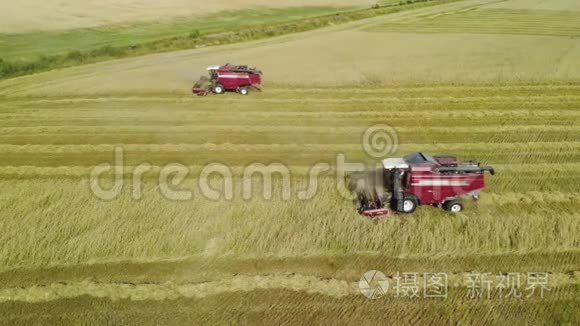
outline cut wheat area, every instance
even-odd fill
[[[40,312],[76,301],[80,306],[103,305],[107,313],[90,317],[95,321],[113,321],[124,317],[138,320],[145,301],[158,312],[171,299],[182,309],[213,306],[223,294],[238,304],[238,291],[256,297],[288,299],[296,303],[307,300],[315,306],[330,299],[334,311],[342,305],[354,304],[352,285],[372,265],[388,271],[439,271],[459,273],[476,269],[488,272],[547,271],[560,281],[550,300],[555,307],[563,303],[578,307],[574,298],[580,264],[580,190],[577,182],[580,178],[580,87],[570,85],[392,87],[354,90],[346,93],[341,89],[273,89],[242,98],[237,93],[204,98],[164,97],[138,97],[5,98],[0,104],[1,212],[0,256],[5,284],[0,293],[7,319],[22,321],[16,311],[33,308]],[[497,169],[479,203],[468,203],[463,215],[451,215],[426,206],[414,214],[373,223],[358,215],[352,202],[339,196],[333,173],[322,176],[314,199],[303,201],[294,194],[308,186],[307,170],[318,161],[334,165],[340,153],[349,161],[372,162],[359,143],[366,126],[385,123],[396,127],[400,143],[394,156],[420,150],[436,154],[452,153],[466,159],[474,158]],[[239,172],[245,166],[254,162],[286,164],[292,172],[290,200],[282,200],[282,180],[275,179],[272,200],[263,200],[259,186],[252,201],[241,198]],[[136,166],[145,162],[159,168],[171,162],[190,166],[190,173],[179,189],[191,189],[194,198],[175,202],[159,195],[158,168],[144,174],[143,199],[132,200],[131,175]],[[118,199],[101,201],[91,192],[87,179],[92,167],[107,162],[114,164],[113,152],[118,144],[123,144],[125,185]],[[200,195],[197,178],[203,165],[216,162],[233,167],[235,193],[232,200],[209,200]],[[475,302],[461,301],[457,294],[428,308],[431,313],[459,301],[463,305],[455,320],[469,322]],[[538,308],[542,301],[525,306],[543,312],[536,317],[563,320],[568,308]],[[239,313],[250,322],[255,317],[236,310],[221,309],[219,316],[231,318]],[[65,310],[43,318],[59,318],[73,322],[77,313]],[[199,313],[210,322],[217,316]],[[274,318],[270,308],[262,315]],[[187,312],[181,318],[197,318]],[[520,307],[517,300],[507,306]]]

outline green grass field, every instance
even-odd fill
[[[119,60],[0,81],[0,320],[8,324],[373,324],[525,324],[574,325],[579,323],[580,239],[580,91],[574,4],[566,0],[547,4],[536,0],[527,10],[519,0],[505,2],[470,0],[400,13],[268,40]],[[416,151],[455,155],[495,166],[496,176],[486,176],[487,186],[478,202],[466,202],[466,211],[456,216],[434,207],[421,207],[413,214],[372,222],[357,214],[354,203],[340,196],[334,170],[322,175],[315,197],[303,201],[295,195],[307,185],[310,166],[323,162],[335,166],[339,153],[350,162],[377,163],[362,150],[361,137],[367,127],[385,123],[396,130],[399,145],[393,157]],[[359,293],[358,282],[364,271],[381,269],[392,283],[398,272],[447,272],[449,294],[446,299],[397,298],[392,291],[380,300],[368,300]],[[264,70],[265,88],[246,97],[233,93],[203,97],[190,96],[191,79],[204,71],[206,65],[227,62],[251,63]],[[465,274],[474,272],[490,274],[548,272],[550,291],[543,297],[502,298],[496,288],[489,299],[470,299]],[[241,179],[245,167],[253,163],[283,163],[293,173],[289,187],[275,176],[273,200],[264,200],[259,185],[250,200],[243,199]],[[95,165],[114,162],[114,150],[121,145],[124,151],[123,187],[117,199],[102,201],[91,192],[88,176]],[[215,162],[230,166],[233,176],[233,200],[204,198],[198,185],[202,167]],[[162,197],[159,172],[167,163],[179,163],[190,169],[181,187],[194,193],[191,199],[176,201]],[[143,198],[132,199],[132,171],[146,161],[153,169],[143,174]],[[290,200],[283,199],[283,188],[291,191]],[[104,175],[104,184],[112,182],[111,174]]]
[[[61,55],[74,51],[88,51],[100,48],[104,46],[118,47],[135,45],[176,36],[184,36],[196,31],[200,33],[216,33],[250,25],[268,24],[301,19],[348,10],[349,7],[292,7],[277,9],[251,9],[221,12],[213,14],[183,18],[176,18],[160,21],[145,23],[121,24],[117,25],[59,31],[0,34],[0,57],[7,61],[30,61],[35,60],[42,56]]]
[[[191,17],[183,13],[175,18],[173,14],[163,19],[142,21],[138,19],[115,24],[64,30],[51,30],[0,34],[0,48],[4,55],[0,59],[0,79],[4,79],[46,71],[123,58],[141,56],[147,54],[202,48],[225,44],[232,44],[313,30],[326,26],[338,25],[367,18],[459,1],[457,0],[411,0],[404,2],[382,1],[372,6],[363,6],[355,0],[345,0],[354,6],[336,5],[299,7],[296,2],[293,7],[284,7],[282,3],[234,10],[235,6],[226,6],[218,13],[204,15],[202,10]],[[351,1],[360,4],[355,6]]]

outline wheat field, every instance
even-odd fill
[[[433,33],[462,33],[485,34],[533,35],[544,36],[565,36],[573,38],[580,35],[580,11],[563,11],[541,10],[536,11],[508,9],[487,9],[483,6],[481,9],[475,8],[471,10],[461,11],[440,15],[423,16],[419,21],[412,16],[407,20],[400,20],[394,23],[388,23],[375,28],[387,31]]]
[[[555,1],[539,0],[513,0],[509,1],[501,1],[484,7],[489,8],[505,8],[516,9],[539,10],[545,10],[568,11],[580,11],[580,5],[577,1],[573,0],[559,0]]]
[[[155,0],[139,1],[133,0],[111,1],[82,0],[80,1],[66,0],[50,1],[24,0],[16,2],[5,1],[0,4],[0,12],[4,13],[0,26],[0,33],[16,33],[61,30],[123,24],[161,20],[195,15],[200,16],[229,10],[232,11],[251,8],[272,8],[318,6],[337,6],[341,7],[364,6],[370,6],[375,1],[365,0],[317,0],[313,1],[295,0],[274,1],[264,0],[243,0],[229,1],[225,0],[201,1],[172,0],[168,1]]]
[[[226,296],[231,300],[242,293],[257,300],[265,296],[277,300],[336,300],[347,307],[356,294],[358,274],[373,265],[389,271],[435,269],[460,273],[476,268],[490,272],[546,270],[560,283],[548,306],[544,300],[525,307],[525,314],[535,310],[537,318],[560,318],[567,310],[553,310],[564,302],[579,303],[571,298],[577,289],[578,247],[580,243],[579,194],[579,121],[580,87],[573,85],[447,86],[378,87],[346,93],[343,89],[273,89],[241,99],[237,93],[205,98],[161,97],[132,97],[6,98],[0,107],[1,205],[0,262],[6,284],[0,295],[7,320],[26,322],[16,313],[25,303],[37,311],[71,301],[82,305],[103,304],[108,313],[90,318],[94,322],[115,322],[121,315],[136,321],[144,318],[131,315],[144,302],[155,311],[169,301],[187,310],[213,306],[214,299]],[[413,214],[373,223],[356,214],[354,204],[338,195],[333,173],[321,177],[317,194],[312,200],[281,199],[281,181],[276,179],[273,200],[263,200],[259,188],[250,202],[241,198],[239,176],[245,165],[255,162],[278,162],[287,165],[293,173],[292,192],[304,188],[309,167],[318,161],[332,164],[340,152],[350,161],[372,161],[361,149],[360,137],[366,126],[384,122],[396,127],[400,141],[396,155],[421,150],[436,154],[451,153],[493,165],[497,169],[479,203],[467,203],[465,212],[458,217],[428,206]],[[101,201],[91,192],[87,179],[91,167],[104,162],[113,162],[113,149],[121,143],[125,152],[125,186],[118,199]],[[203,197],[197,187],[199,172],[209,161],[230,165],[234,172],[234,199],[213,201]],[[192,190],[194,198],[175,202],[159,195],[158,168],[173,161],[190,166],[189,177],[180,187]],[[131,199],[131,170],[144,161],[155,167],[144,175],[144,196],[139,200]],[[432,308],[441,309],[447,305],[467,305],[449,320],[470,321],[474,307],[457,293]],[[75,312],[68,310],[43,316],[48,323],[57,319],[75,323]],[[233,318],[231,309],[221,310],[214,318]],[[109,298],[123,313],[110,314]],[[184,314],[183,318],[210,318],[206,315]],[[404,310],[411,313],[421,300]],[[433,315],[431,308],[423,316]]]
[[[204,324],[375,324],[578,324],[580,277],[580,89],[578,78],[577,8],[574,1],[502,1],[466,0],[263,41],[153,55],[77,67],[0,81],[0,317],[6,324]],[[339,194],[335,167],[341,154],[350,162],[377,163],[360,146],[364,130],[379,123],[394,127],[398,139],[395,157],[416,151],[454,155],[494,166],[497,175],[486,177],[487,185],[478,202],[466,202],[465,212],[455,216],[435,207],[423,206],[414,213],[373,222],[359,215],[353,202]],[[450,293],[445,299],[399,298],[392,293],[376,301],[362,297],[357,286],[362,273],[373,269],[382,270],[392,282],[399,272],[447,272]],[[203,97],[190,96],[191,82],[210,64],[225,62],[251,63],[264,70],[265,88],[246,97],[233,93]],[[522,273],[522,283],[529,282],[529,272],[548,272],[551,290],[544,297],[504,298],[495,290],[489,299],[469,299],[465,273],[482,272],[495,276]],[[273,199],[263,199],[260,178],[250,200],[244,198],[241,178],[246,167],[254,163],[281,163],[291,171],[291,183],[274,176]],[[89,176],[94,166],[114,162],[114,152],[123,148],[122,190],[113,200],[100,200],[91,190]],[[231,199],[206,199],[199,186],[202,169],[212,162],[231,167],[234,191]],[[161,171],[164,165],[178,163],[188,168],[187,177],[178,189],[191,191],[193,197],[170,200],[162,195]],[[329,163],[331,170],[321,176],[314,197],[304,201],[296,195],[308,185],[310,168],[317,163]],[[144,162],[152,167],[142,175],[142,197],[134,200],[133,171]],[[109,173],[102,180],[106,186],[114,181]],[[221,180],[213,178],[212,185],[221,190]]]
[[[12,244],[1,251],[4,266],[68,264],[148,257],[181,257],[201,255],[280,256],[368,253],[394,255],[461,255],[481,253],[496,254],[542,250],[566,251],[576,248],[579,242],[578,199],[580,120],[580,87],[564,86],[456,87],[377,89],[347,95],[341,90],[273,90],[242,99],[236,94],[206,98],[77,98],[57,100],[21,99],[3,103],[0,131],[0,152],[3,158],[3,205],[28,207],[26,212],[5,210],[0,241]],[[423,208],[417,215],[373,225],[357,215],[352,203],[339,197],[332,174],[324,176],[316,199],[303,202],[294,197],[289,201],[281,200],[277,189],[274,202],[259,200],[247,202],[236,196],[232,202],[211,202],[197,192],[191,201],[169,202],[155,190],[156,171],[144,175],[151,185],[144,200],[132,201],[128,185],[117,201],[102,202],[94,198],[85,180],[92,166],[112,161],[115,144],[123,144],[127,178],[132,168],[145,161],[157,167],[176,161],[191,167],[190,181],[185,188],[194,189],[202,166],[215,161],[240,169],[254,162],[279,162],[289,167],[297,178],[295,188],[301,188],[309,167],[318,162],[327,162],[334,167],[337,154],[342,153],[351,161],[370,162],[359,141],[365,127],[386,122],[396,128],[400,142],[396,156],[417,150],[439,154],[450,153],[496,166],[499,175],[489,178],[490,187],[479,205],[471,205],[463,217],[449,216],[436,209]],[[19,226],[22,216],[26,216],[25,228]],[[26,202],[21,202],[24,193],[30,193]],[[431,231],[416,234],[417,228]],[[35,246],[24,246],[32,239]],[[237,111],[229,110],[233,102]],[[420,117],[420,130],[415,117]],[[338,129],[327,130],[328,124]]]

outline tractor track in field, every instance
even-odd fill
[[[487,8],[483,7],[473,7],[469,9],[433,15],[424,15],[394,22],[387,22],[381,25],[372,26],[364,30],[371,31],[391,31],[411,33],[415,32],[432,33],[478,33],[501,34],[530,35],[559,36],[572,37],[580,35],[580,25],[577,21],[580,14],[573,11],[533,10]]]
[[[524,108],[507,110],[497,109],[484,109],[472,108],[468,110],[453,110],[445,112],[433,112],[433,109],[415,109],[408,111],[383,112],[379,111],[329,111],[325,110],[315,111],[273,111],[269,112],[259,111],[223,112],[212,110],[198,109],[194,111],[198,114],[203,115],[205,119],[250,118],[265,118],[269,119],[278,118],[322,118],[330,120],[345,118],[351,119],[372,118],[382,118],[386,119],[407,118],[419,115],[426,118],[470,118],[474,120],[482,118],[508,118],[512,117],[516,118],[559,117],[580,117],[580,111],[572,109],[554,109]],[[9,123],[18,124],[26,123],[33,124],[64,122],[97,122],[102,123],[122,121],[124,119],[131,119],[136,122],[145,121],[151,118],[155,118],[157,123],[168,122],[177,122],[203,120],[199,118],[188,117],[192,110],[171,110],[172,116],[163,115],[153,112],[142,112],[139,117],[135,117],[134,113],[130,111],[124,112],[117,112],[113,118],[105,119],[100,112],[85,110],[81,112],[72,112],[68,110],[52,110],[58,117],[53,116],[39,117],[43,109],[21,109],[16,111],[0,113],[3,119],[1,127],[10,127]]]
[[[18,301],[32,303],[37,303],[88,296],[115,300],[126,299],[134,301],[153,300],[173,300],[181,298],[193,298],[200,299],[225,293],[242,292],[249,292],[259,290],[287,290],[309,294],[317,294],[335,298],[341,298],[353,295],[360,295],[360,290],[357,281],[350,281],[332,278],[320,277],[297,274],[287,274],[285,275],[235,275],[222,280],[203,282],[174,284],[169,282],[160,284],[150,283],[99,283],[88,281],[73,283],[61,282],[44,285],[0,289],[0,304],[12,301]],[[551,288],[573,285],[580,285],[580,271],[569,271],[565,273],[548,273]],[[449,288],[456,287],[467,287],[469,281],[465,275],[472,271],[447,273],[447,284]],[[418,289],[423,289],[425,283],[424,276],[419,273],[416,278]],[[396,275],[386,275],[390,282],[395,281]]]
[[[221,131],[242,133],[243,132],[308,132],[329,134],[327,133],[339,134],[343,133],[362,134],[367,127],[344,126],[339,129],[329,129],[328,126],[298,126],[289,124],[285,125],[271,126],[263,125],[259,126],[221,125],[189,124],[188,125],[172,126],[163,126],[163,133],[191,133],[191,129],[197,132],[212,131],[218,132]],[[94,126],[44,126],[22,127],[6,127],[0,128],[0,134],[29,133],[49,134],[54,133],[99,133],[160,132],[159,126],[147,126],[120,125],[116,126],[104,126],[100,127]],[[441,126],[425,126],[420,129],[423,131],[436,132],[441,134],[448,133],[493,132],[554,131],[562,132],[566,131],[575,132],[580,132],[577,126],[573,125],[556,125],[547,124],[543,125],[504,125],[468,126],[466,127],[456,126],[452,128]],[[417,127],[397,127],[397,132],[417,132]]]
[[[559,185],[568,184],[568,187],[574,187],[569,178],[579,175],[580,167],[578,163],[570,163],[560,164],[555,167],[552,163],[501,165],[495,164],[498,181],[494,181],[498,188],[497,193],[508,193],[519,194],[518,197],[528,198],[527,194],[534,191],[529,184],[525,191],[513,192],[509,185],[513,187],[520,187],[524,184],[535,181],[538,187],[542,187],[542,180],[548,178],[553,180],[563,173],[567,175],[559,178],[562,182],[569,181]],[[0,166],[0,175],[7,181],[13,179],[45,179],[49,178],[66,179],[81,181],[86,179],[90,174],[91,166],[34,166],[26,165],[24,166]],[[294,177],[298,180],[305,180],[312,166],[306,165],[290,165],[288,167]],[[549,198],[577,198],[576,193],[565,192],[566,196],[554,195],[561,193],[552,191],[553,186],[549,188],[535,192],[545,194]],[[187,165],[191,177],[195,179],[203,169],[205,165]],[[246,165],[230,166],[234,178],[238,178],[243,175]],[[153,165],[146,177],[156,177],[164,166]],[[127,178],[131,176],[136,166],[126,164],[124,177]],[[546,171],[540,177],[528,175],[539,171]],[[328,176],[335,177],[335,171],[330,169]],[[523,176],[522,173],[529,173]],[[497,184],[501,179],[502,183]]]
[[[53,99],[25,100],[19,99],[18,103],[27,104],[51,104],[106,103],[122,102],[159,103],[208,104],[215,100],[219,99],[220,102],[240,104],[242,106],[246,103],[250,104],[263,103],[328,103],[332,104],[339,103],[369,103],[378,102],[383,103],[420,102],[425,103],[446,101],[452,103],[465,103],[486,101],[486,103],[497,104],[505,104],[506,100],[525,103],[532,103],[540,101],[550,103],[550,101],[558,103],[564,101],[573,101],[577,103],[580,99],[576,89],[574,89],[574,94],[566,95],[544,95],[536,96],[532,94],[520,95],[504,95],[474,96],[465,95],[461,96],[448,95],[434,96],[431,97],[418,94],[414,96],[406,96],[383,94],[386,96],[374,96],[344,97],[324,98],[329,95],[311,93],[314,97],[310,97],[298,96],[301,92],[294,93],[292,98],[286,98],[282,97],[278,98],[265,97],[245,98],[241,100],[238,98],[233,98],[230,94],[220,97],[216,95],[205,98],[192,98],[188,96],[180,98],[151,97],[143,96],[88,98],[78,98],[73,96],[65,99]],[[376,95],[377,91],[375,89],[371,94]],[[15,99],[7,98],[9,100]]]
[[[123,283],[97,283],[91,282],[69,283],[55,283],[44,286],[35,286],[24,288],[18,288],[0,289],[0,303],[10,301],[41,302],[77,297],[85,295],[97,297],[107,297],[111,299],[150,300],[161,300],[183,298],[202,298],[223,293],[242,291],[247,292],[256,290],[277,289],[282,289],[305,292],[311,294],[319,294],[339,298],[356,294],[356,284],[341,280],[299,275],[264,275],[248,276],[238,275],[225,280],[185,284],[145,284]]]

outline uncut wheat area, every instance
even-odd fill
[[[578,87],[550,87],[524,86],[510,88],[465,87],[459,97],[449,98],[445,87],[418,90],[411,88],[365,91],[361,97],[344,96],[341,90],[277,90],[240,100],[236,94],[204,99],[158,98],[111,99],[19,100],[4,102],[0,151],[3,157],[2,178],[3,234],[2,261],[6,267],[85,263],[90,261],[201,255],[296,256],[369,252],[393,255],[444,255],[495,254],[544,250],[565,251],[578,245],[578,110]],[[117,199],[102,202],[92,194],[87,179],[91,166],[113,161],[115,144],[123,144],[125,175],[144,161],[156,166],[178,162],[191,168],[188,190],[197,191],[196,176],[203,165],[214,162],[231,165],[234,173],[254,162],[286,164],[294,173],[292,191],[302,189],[308,167],[320,161],[334,164],[340,152],[350,161],[369,161],[358,142],[366,126],[381,123],[397,126],[400,142],[397,154],[420,150],[436,154],[449,153],[496,166],[498,173],[491,178],[482,200],[459,216],[450,216],[434,208],[421,208],[417,214],[373,224],[357,215],[352,203],[338,195],[334,174],[325,175],[313,200],[284,199],[276,188],[271,202],[257,197],[246,202],[237,193],[232,200],[207,200],[198,193],[191,200],[175,201],[164,199],[157,190],[155,171],[144,175],[147,185],[142,200],[132,200],[130,178]]]

